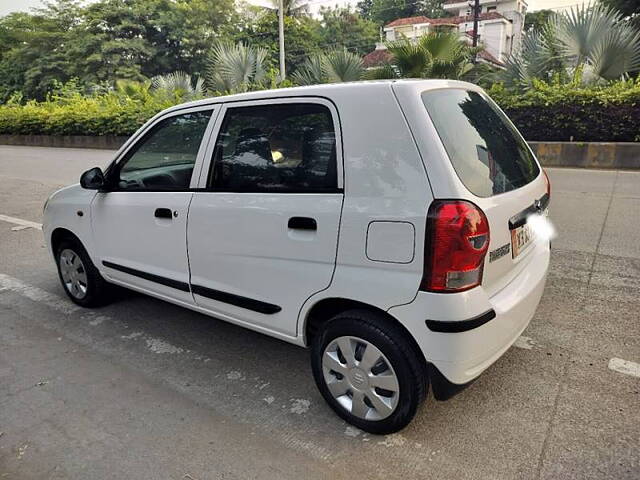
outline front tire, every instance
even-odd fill
[[[365,431],[376,434],[386,434],[399,431],[411,421],[426,395],[427,383],[423,362],[403,330],[381,314],[364,310],[352,310],[339,314],[323,325],[312,341],[311,361],[314,378],[321,393],[327,402],[341,418]]]
[[[66,293],[73,302],[81,306],[90,308],[102,305],[108,300],[109,286],[95,267],[85,249],[79,241],[68,239],[62,241],[57,247],[55,257],[60,280]]]

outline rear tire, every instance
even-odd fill
[[[92,262],[87,252],[79,241],[72,239],[64,239],[57,247],[55,254],[56,263],[60,280],[66,293],[73,302],[81,306],[89,308],[103,305],[108,301],[110,290],[109,285],[103,278]]]
[[[350,310],[337,315],[323,325],[312,340],[311,361],[314,378],[322,395],[334,411],[346,421],[365,431],[376,434],[386,434],[396,432],[405,427],[414,417],[427,392],[427,384],[424,363],[403,330],[381,314],[365,310]]]

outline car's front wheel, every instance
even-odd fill
[[[412,419],[426,394],[426,381],[424,368],[417,353],[403,330],[384,317],[373,312],[354,310],[339,314],[324,325],[313,339],[311,360],[314,377],[321,394],[338,415],[350,423],[368,432],[382,434],[395,432],[406,426]]]
[[[61,283],[66,293],[73,302],[84,307],[94,307],[104,304],[108,297],[108,285],[95,267],[86,251],[79,241],[70,239],[61,241],[56,250],[56,262]]]

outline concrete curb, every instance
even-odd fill
[[[529,143],[542,165],[556,167],[598,168],[605,169],[640,169],[640,143],[606,142],[539,142],[533,141]],[[125,136],[90,136],[18,135],[0,135],[0,145],[14,145],[48,147],[80,148],[117,150],[129,138]]]
[[[94,136],[72,135],[8,135],[4,134],[0,136],[0,145],[32,146],[39,147],[81,148],[115,150],[119,149],[129,136]]]
[[[543,166],[590,168],[615,169],[640,169],[640,143],[606,142],[528,142]]]

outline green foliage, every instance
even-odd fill
[[[535,80],[529,90],[523,93],[515,92],[497,83],[487,91],[507,113],[527,139],[542,141],[640,141],[640,80],[621,80],[602,86],[581,86],[577,81],[564,83],[557,78],[550,82]],[[65,84],[57,84],[44,102],[29,101],[24,105],[19,95],[0,107],[0,134],[93,135],[130,135],[147,120],[159,111],[186,100],[178,94],[174,96],[162,95],[147,82],[120,81],[114,91],[86,96],[77,82],[73,80]],[[267,88],[277,86],[274,81]]]
[[[358,12],[365,18],[374,22],[378,25],[385,25],[396,19],[421,15],[431,18],[437,18],[449,15],[443,9],[444,0],[361,0],[357,5]]]
[[[0,18],[0,102],[4,101],[15,91],[22,91],[27,98],[43,99],[56,81],[65,82],[75,77],[87,90],[105,82],[113,85],[118,78],[139,81],[170,72],[183,70],[198,75],[203,73],[206,53],[224,26],[232,22],[235,17],[234,0],[101,0],[84,5],[76,0],[56,0],[47,3],[44,8],[30,13],[16,13]]]
[[[542,28],[547,24],[549,20],[554,14],[553,10],[544,9],[531,12],[527,12],[525,17],[524,30],[528,32],[529,31],[536,31]]]
[[[232,43],[241,43],[266,50],[268,54],[267,61],[267,68],[276,67],[278,63],[279,48],[278,43],[278,20],[277,13],[271,10],[259,9],[255,7],[248,7],[240,12],[240,19],[235,29],[229,33],[228,37]],[[321,51],[320,42],[318,31],[320,26],[318,21],[308,16],[292,17],[287,15],[284,19],[285,45],[285,58],[287,69],[293,71],[310,56]]]
[[[277,11],[279,10],[280,2],[281,1],[283,2],[283,7],[284,15],[289,16],[303,16],[309,14],[309,8],[308,3],[304,0],[269,0],[269,2],[272,8]]]
[[[157,76],[152,79],[151,84],[154,91],[157,95],[164,95],[172,99],[182,99],[189,101],[203,98],[205,95],[204,80],[200,78],[193,80],[190,75],[183,72],[174,72],[169,74]]]
[[[311,57],[295,72],[292,77],[294,82],[299,85],[307,85],[327,83],[336,83],[362,80],[364,72],[363,61],[359,56],[344,49],[337,49],[324,54],[318,54]]]
[[[618,11],[627,19],[634,24],[638,28],[640,28],[640,2],[637,0],[599,0],[601,4],[607,7],[614,9]]]
[[[233,44],[221,42],[214,46],[210,54],[205,81],[208,88],[212,91],[218,93],[235,93],[267,88],[268,80],[266,65],[267,51],[262,48],[256,48],[241,43]]]
[[[367,74],[367,78],[373,79],[394,78],[439,78],[462,79],[471,73],[474,67],[472,60],[474,54],[480,49],[471,47],[455,33],[447,33],[435,32],[424,35],[416,42],[406,39],[401,39],[387,44],[388,51],[392,54],[391,66],[385,66],[370,70]]]
[[[531,140],[564,141],[612,141],[629,142],[640,141],[640,79],[632,80],[622,80],[603,85],[581,86],[578,80],[566,83],[557,78],[550,82],[534,80],[531,88],[523,93],[510,91],[501,84],[494,85],[488,92],[492,97],[506,112],[526,138]]]
[[[320,11],[320,24],[318,30],[318,36],[320,44],[324,46],[341,46],[346,48],[350,51],[358,54],[362,56],[372,51],[380,36],[378,26],[373,22],[364,18],[360,15],[349,8],[322,8]]]
[[[624,21],[618,12],[598,4],[590,7],[583,6],[574,8],[562,14],[550,16],[546,24],[528,33],[525,37],[521,51],[511,56],[506,63],[506,69],[500,78],[510,87],[522,89],[530,88],[534,79],[548,80],[552,75],[559,75],[568,79],[579,79],[586,84],[601,83],[622,78],[640,69],[640,32],[629,23]]]
[[[149,82],[137,83],[130,81],[119,82],[117,89],[110,92],[87,96],[82,93],[77,81],[73,80],[65,84],[57,84],[46,100],[41,102],[32,100],[24,104],[17,102],[9,102],[0,106],[0,134],[86,135],[129,135],[136,131],[142,124],[158,112],[175,104],[184,102],[185,98],[178,95],[170,97],[164,94],[156,95],[151,91]]]

